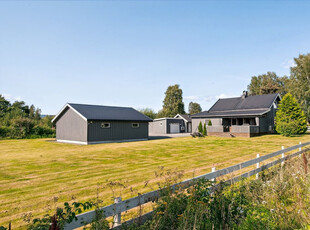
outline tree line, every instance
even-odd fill
[[[247,87],[250,95],[257,95],[279,93],[282,97],[289,93],[296,99],[298,104],[306,116],[308,123],[310,122],[310,52],[309,54],[301,55],[294,59],[294,66],[290,68],[290,76],[279,76],[274,72],[269,72],[256,76],[252,76],[250,83]],[[141,109],[140,112],[141,112],[153,119],[164,117],[173,117],[177,114],[186,114],[184,107],[183,96],[183,92],[179,85],[175,84],[168,87],[166,91],[162,109],[157,112],[150,108]],[[190,102],[188,108],[188,114],[195,114],[202,111],[200,104],[196,102]]]
[[[310,121],[310,53],[304,55],[300,54],[298,58],[294,58],[294,66],[290,68],[290,76],[279,76],[274,72],[268,72],[264,74],[252,77],[248,89],[250,95],[256,95],[278,93],[283,97],[285,95],[289,93],[294,97],[306,116],[309,123]]]
[[[188,113],[185,112],[184,104],[183,99],[183,92],[179,85],[175,83],[175,85],[168,86],[168,87],[165,93],[165,97],[163,102],[163,106],[161,110],[160,110],[156,113],[153,109],[149,108],[140,109],[139,111],[144,114],[153,119],[157,118],[168,117],[173,117],[178,114],[190,114],[190,115],[202,112],[202,109],[199,103],[194,102],[190,101],[188,108]]]
[[[41,117],[41,110],[33,105],[30,106],[26,105],[24,101],[16,101],[13,103],[11,103],[7,100],[0,93],[0,138],[26,138],[49,137],[55,137],[55,130],[52,126],[52,121],[53,116],[49,116]]]

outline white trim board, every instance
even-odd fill
[[[55,141],[62,143],[77,144],[82,145],[86,145],[89,143],[80,141],[65,140],[58,139]]]
[[[117,143],[130,142],[141,141],[145,141],[149,139],[147,138],[143,138],[141,139],[130,139],[118,140],[102,141],[86,142],[79,141],[65,140],[58,139],[55,141],[62,143],[76,144],[81,145],[90,145],[95,144],[112,143]]]
[[[86,121],[87,121],[87,118],[85,117],[71,106],[69,103],[66,103],[60,111],[61,112],[58,112],[52,120],[51,122],[53,123],[66,108],[68,107],[74,111],[76,113],[83,119]]]

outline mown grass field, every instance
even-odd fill
[[[102,206],[112,203],[112,193],[110,188],[106,186],[107,181],[121,181],[129,186],[121,192],[124,199],[152,190],[149,186],[145,187],[145,181],[151,180],[150,185],[154,185],[156,180],[154,173],[161,166],[170,169],[184,170],[184,179],[210,172],[211,167],[223,168],[255,157],[257,152],[263,155],[281,149],[281,145],[288,147],[303,142],[310,141],[310,134],[304,136],[288,138],[275,135],[269,135],[252,138],[224,138],[216,137],[196,138],[188,137],[125,143],[118,143],[83,146],[57,143],[49,139],[21,140],[0,140],[0,225],[7,225],[11,220],[13,229],[18,229],[26,227],[23,218],[23,214],[31,212],[33,216],[41,216],[47,212],[54,210],[56,206],[60,206],[63,202],[72,200],[83,201],[95,199],[99,190],[99,198],[103,201]],[[130,191],[130,186],[134,191]]]

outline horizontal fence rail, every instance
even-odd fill
[[[301,150],[301,148],[310,145],[310,142],[297,145],[284,149],[284,146],[281,150],[262,156],[258,157],[226,168],[215,171],[213,170],[209,173],[189,179],[183,181],[175,184],[170,187],[174,190],[180,187],[185,188],[190,187],[193,183],[199,179],[213,180],[218,177],[223,176],[242,169],[256,164],[257,168],[248,172],[242,174],[231,179],[226,181],[228,183],[233,183],[238,181],[244,178],[250,177],[277,164],[282,163],[305,152],[310,150],[310,149]],[[119,200],[115,203],[101,208],[99,209],[105,213],[105,217],[109,217],[113,216],[117,220],[113,227],[116,229],[120,229],[121,213],[140,206],[147,203],[156,201],[160,196],[160,190],[156,190],[125,200],[121,201]],[[84,226],[85,223],[89,223],[94,220],[96,214],[95,210],[75,216],[78,218],[65,226],[65,230],[73,229]],[[259,163],[271,158],[275,157],[281,155],[281,158],[271,162],[259,167]],[[145,219],[151,216],[152,211],[145,214],[137,219],[141,220]],[[298,148],[299,151],[286,156],[284,154],[292,151]],[[124,222],[127,224],[132,223],[135,219]],[[209,189],[214,189],[219,185],[216,185]]]

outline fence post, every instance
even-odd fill
[[[212,172],[215,172],[216,171],[216,167],[212,167]],[[215,181],[216,178],[212,178],[214,179],[211,179],[211,181]]]
[[[285,158],[285,154],[283,153],[282,152],[281,158]],[[284,161],[280,164],[283,166],[284,165]],[[284,150],[284,146],[282,146],[282,150]]]
[[[257,170],[260,166],[260,162],[257,162],[256,166]],[[256,174],[256,179],[260,178],[259,177],[259,173]],[[260,156],[261,155],[257,154],[256,158],[259,158]]]
[[[120,212],[116,213],[114,216],[113,223],[113,227],[115,227],[121,225],[121,209]],[[114,199],[114,203],[116,204],[121,202],[122,200],[122,198],[121,197],[117,197]]]

